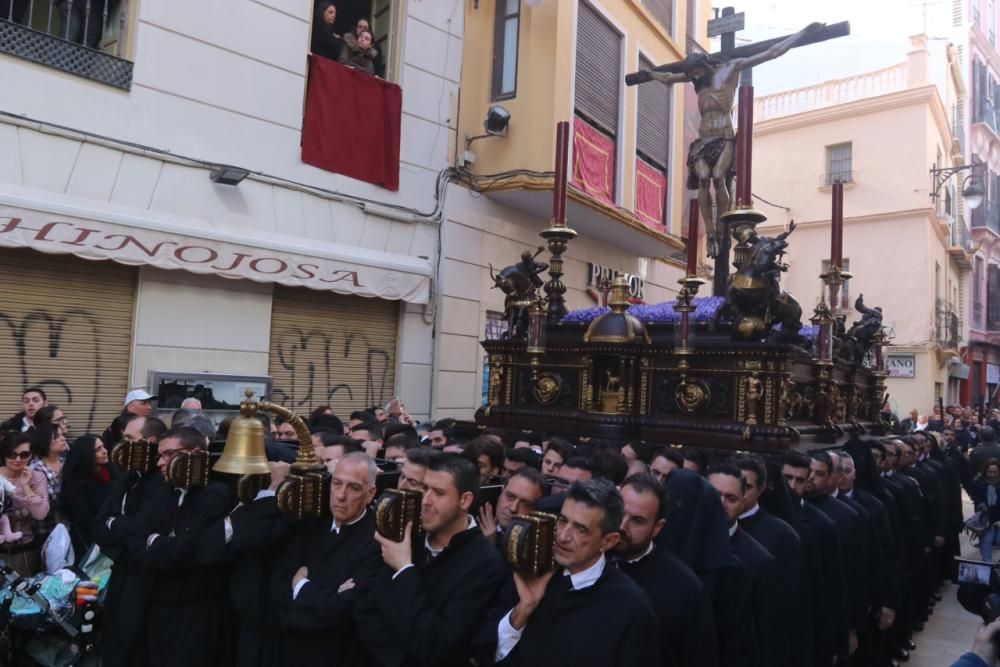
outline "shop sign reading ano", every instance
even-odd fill
[[[897,378],[914,378],[916,369],[915,355],[911,354],[889,354],[887,358],[887,367],[890,377]]]
[[[606,279],[609,283],[614,278],[616,271],[608,267],[590,262],[589,266],[588,287],[599,287],[602,281]],[[644,300],[644,280],[634,275],[628,273],[624,273],[625,278],[629,281],[629,296],[636,299]]]

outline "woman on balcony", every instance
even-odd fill
[[[313,25],[311,44],[311,51],[315,54],[336,61],[340,55],[343,47],[343,38],[334,32],[334,26],[337,14],[336,6],[331,2],[321,2],[318,6]]]
[[[339,62],[348,66],[365,72],[371,75],[375,75],[375,67],[374,62],[378,51],[372,47],[373,39],[372,32],[363,29],[354,39],[347,39],[354,35],[345,36],[344,45],[339,58]]]

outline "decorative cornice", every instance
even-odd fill
[[[935,86],[931,84],[853,101],[780,117],[755,123],[754,128],[754,136],[762,136],[845,118],[854,118],[861,115],[927,102],[931,105],[936,121],[943,136],[951,137],[951,132],[943,105],[940,100]]]

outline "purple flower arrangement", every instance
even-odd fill
[[[672,300],[656,304],[639,304],[630,306],[627,312],[646,324],[673,324],[679,322],[681,316],[675,309],[676,300]],[[694,323],[711,323],[726,300],[722,296],[695,297],[692,302],[696,309],[692,314]],[[609,312],[611,308],[596,306],[588,308],[572,311],[563,318],[562,323],[571,324],[586,324]],[[817,336],[811,324],[804,324],[799,333],[805,339],[813,339]],[[780,323],[775,327],[780,330]]]
[[[645,323],[677,323],[680,318],[675,308],[676,301],[672,300],[656,304],[639,304],[630,306],[627,312]],[[696,297],[693,301],[696,310],[692,313],[695,322],[710,322],[725,300],[724,297]],[[570,312],[563,318],[562,323],[588,323],[611,310],[607,307],[592,307]]]

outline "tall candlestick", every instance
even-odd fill
[[[832,213],[831,236],[831,268],[835,267],[838,269],[843,269],[843,184],[839,182],[835,182],[832,187]]]
[[[689,218],[687,240],[687,275],[691,276],[697,274],[698,254],[699,212],[698,200],[695,198],[689,199]]]
[[[754,93],[752,85],[742,85],[739,89],[738,115],[737,154],[736,208],[752,208],[752,191],[751,182],[752,158],[753,106],[753,99]]]
[[[567,170],[569,135],[569,122],[564,121],[557,123],[555,173],[553,195],[553,226],[565,226],[566,222],[565,215],[567,191]]]

